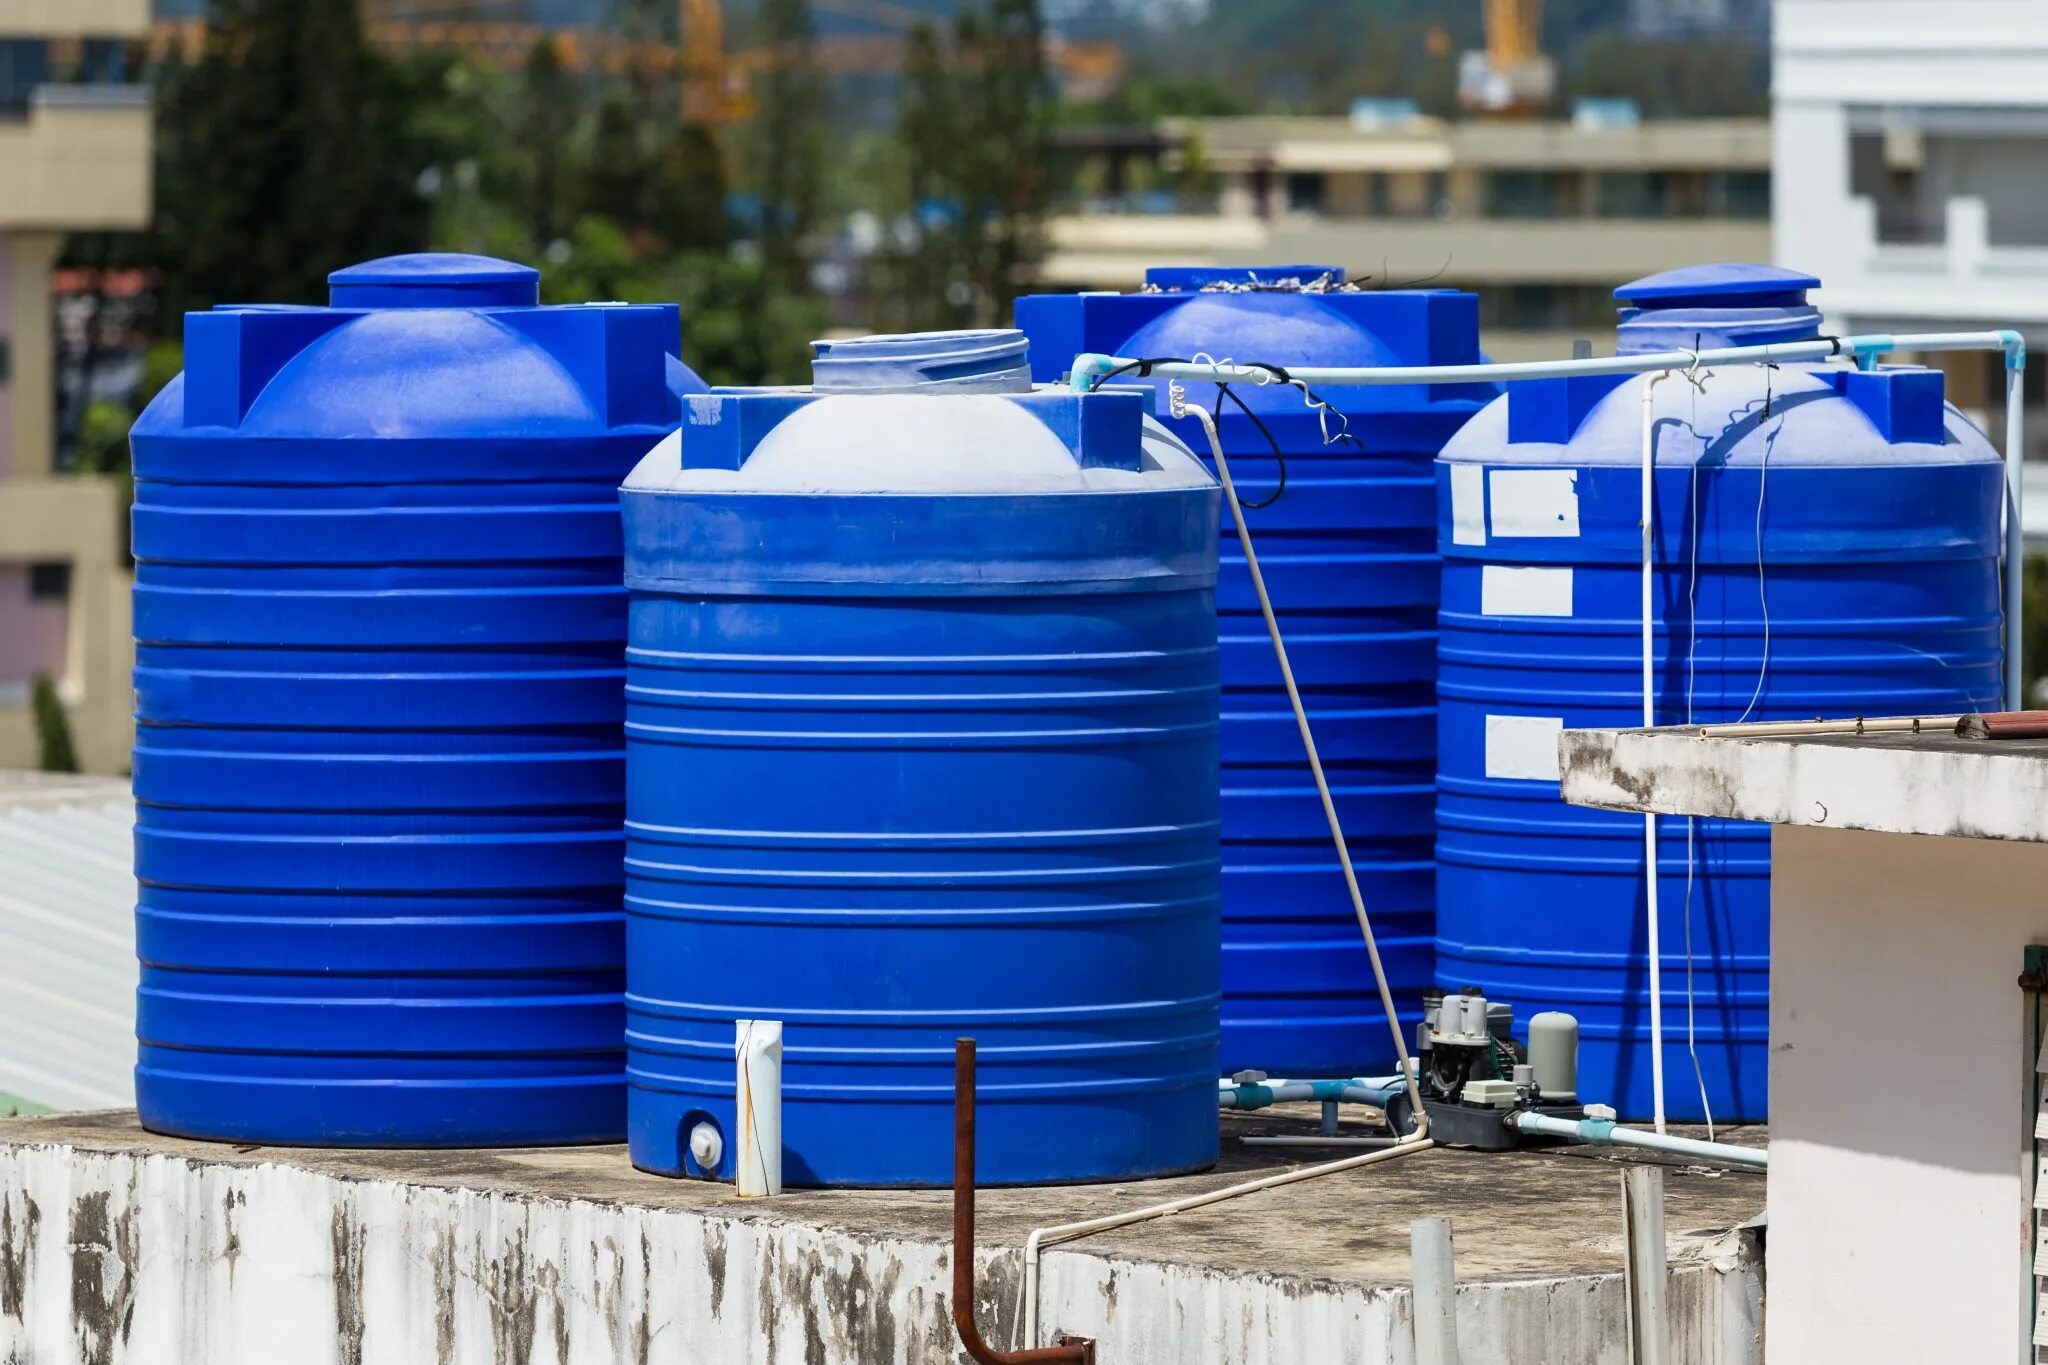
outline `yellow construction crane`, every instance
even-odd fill
[[[718,124],[748,117],[753,111],[751,92],[741,73],[728,63],[725,47],[723,10],[718,0],[681,0],[679,45],[682,117],[685,123]]]
[[[1463,53],[1459,71],[1459,102],[1468,109],[1491,115],[1530,115],[1548,106],[1556,91],[1556,67],[1542,49],[1543,0],[1483,0],[1485,49]]]

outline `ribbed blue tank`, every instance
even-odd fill
[[[201,1137],[287,1144],[466,1145],[615,1140],[624,1132],[621,864],[624,595],[615,485],[675,423],[679,405],[664,381],[679,339],[674,307],[538,307],[535,271],[484,258],[427,254],[376,261],[335,273],[330,308],[227,308],[186,318],[186,367],[133,428],[137,746],[138,1108],[148,1128]]]
[[[1323,427],[1293,387],[1234,386],[1287,454],[1287,489],[1273,506],[1246,512],[1401,1010],[1415,1010],[1432,977],[1434,917],[1435,632],[1438,585],[1431,460],[1492,392],[1474,387],[1331,388],[1331,435],[1342,426],[1359,444],[1325,443]],[[1223,686],[1224,1067],[1290,1075],[1352,1075],[1389,1065],[1392,1047],[1373,977],[1249,576],[1226,517],[1219,609]],[[1469,363],[1479,360],[1476,299],[1453,291],[1345,290],[1341,271],[1321,266],[1272,266],[1253,271],[1153,269],[1145,294],[1037,296],[1018,301],[1017,320],[1032,338],[1035,378],[1056,379],[1082,351],[1148,358],[1207,356],[1290,366],[1384,366]],[[1223,403],[1219,427],[1241,497],[1256,504],[1275,492],[1278,470],[1266,438],[1234,404]],[[1188,418],[1177,433],[1206,456],[1201,429]],[[1190,400],[1215,409],[1214,386],[1191,385]]]
[[[686,1144],[696,1123],[713,1122],[725,1136],[718,1178],[733,1175],[736,1020],[783,1021],[783,1178],[793,1185],[924,1186],[951,1183],[953,1040],[979,1040],[981,1178],[997,1185],[1133,1177],[1204,1168],[1217,1158],[1218,857],[1215,485],[1183,446],[1145,416],[1149,393],[1030,391],[1018,333],[974,333],[822,344],[814,390],[726,391],[689,402],[682,431],[641,463],[623,490],[631,609],[628,657],[628,990],[631,1159],[643,1169],[703,1176]]]
[[[1642,1119],[1652,1110],[1642,816],[1565,806],[1558,797],[1558,730],[1641,724],[1640,497],[1642,384],[1639,376],[1517,383],[1448,444],[1438,467],[1443,555],[1438,981],[1447,988],[1474,986],[1522,1011],[1565,1010],[1581,1018],[1580,1094]],[[1997,706],[2002,692],[1998,572],[2002,468],[1985,438],[1944,402],[1941,373],[1913,367],[1860,371],[1841,364],[1725,367],[1655,385],[1655,702],[1659,724],[1945,713]],[[1715,1120],[1766,1117],[1768,1002],[1768,827],[1669,817],[1658,822],[1667,1112],[1692,1120],[1706,1113],[1687,1042],[1689,942],[1691,1034]],[[1622,351],[1756,343],[1816,336],[1810,277],[1764,267],[1714,266],[1672,272],[1623,287]]]

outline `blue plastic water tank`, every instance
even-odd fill
[[[735,1020],[783,1020],[783,1177],[797,1185],[943,1185],[951,1182],[952,1045],[962,1035],[980,1042],[980,1175],[992,1184],[1105,1179],[1201,1169],[1217,1158],[1218,856],[1215,485],[1183,446],[1146,417],[1149,393],[1030,391],[1021,334],[997,331],[821,343],[811,390],[721,391],[689,402],[682,431],[638,466],[623,491],[631,610],[628,655],[628,984],[631,1159],[644,1169],[702,1176],[686,1138],[704,1120],[725,1135],[717,1177],[732,1175]]]
[[[1287,455],[1287,489],[1273,505],[1247,514],[1334,793],[1391,982],[1405,1014],[1432,980],[1434,917],[1435,630],[1438,586],[1431,462],[1444,443],[1493,393],[1476,387],[1331,388],[1325,395],[1359,444],[1331,443],[1296,388],[1235,386]],[[1253,590],[1226,515],[1219,604],[1223,686],[1224,958],[1223,1061],[1226,1072],[1257,1067],[1274,1074],[1335,1076],[1385,1068],[1392,1048],[1364,947]],[[1036,378],[1056,379],[1082,351],[1146,358],[1207,356],[1290,366],[1383,366],[1473,363],[1479,359],[1477,300],[1459,292],[1349,289],[1332,266],[1276,266],[1247,270],[1152,269],[1141,295],[1043,295],[1018,301],[1017,320],[1031,337]],[[1241,497],[1256,504],[1275,493],[1278,470],[1266,438],[1236,406],[1224,403],[1219,424]],[[1206,455],[1206,440],[1190,418],[1177,433]],[[1215,408],[1214,386],[1193,385],[1191,400]]]
[[[1448,988],[1475,985],[1525,1011],[1565,1009],[1582,1019],[1581,1095],[1643,1118],[1651,1108],[1642,816],[1565,806],[1558,797],[1556,743],[1560,728],[1640,725],[1641,377],[1517,383],[1449,443],[1438,466],[1443,555],[1438,981]],[[2002,470],[1987,440],[1944,401],[1941,373],[1917,368],[1856,369],[1833,365],[1727,366],[1655,386],[1655,709],[1660,724],[1955,712],[1998,705],[2002,689],[1998,573]],[[1659,883],[1668,1109],[1673,1118],[1703,1118],[1702,1087],[1718,1121],[1766,1117],[1769,829],[1756,824],[1698,820],[1660,819]],[[1662,274],[1621,288],[1623,353],[1815,337],[1812,277],[1763,266],[1705,266]],[[1702,1088],[1688,1050],[1688,943],[1691,1017]]]
[[[464,1145],[616,1140],[624,1131],[622,871],[624,594],[616,482],[675,423],[679,405],[664,380],[679,329],[674,307],[537,307],[537,272],[490,258],[423,254],[370,262],[334,273],[330,308],[226,308],[187,317],[185,368],[133,428],[137,743],[138,1108],[148,1128],[194,1136],[293,1144]]]

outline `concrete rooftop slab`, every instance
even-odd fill
[[[632,1171],[621,1148],[368,1152],[220,1146],[144,1133],[127,1110],[0,1121],[0,1359],[59,1330],[90,1360],[274,1361],[286,1317],[304,1360],[577,1361],[951,1362],[959,1358],[946,1316],[949,1191],[810,1191],[743,1205],[723,1186],[669,1180]],[[1603,1148],[1498,1153],[1438,1149],[1097,1236],[1047,1252],[1040,1300],[1043,1329],[1097,1336],[1103,1365],[1167,1362],[1388,1361],[1408,1358],[1409,1222],[1430,1215],[1453,1220],[1467,1360],[1625,1361],[1619,1159]],[[1763,1208],[1762,1174],[1673,1165],[1666,1171],[1677,1361],[1755,1361],[1762,1278],[1753,1236],[1734,1232]],[[999,1347],[1016,1343],[1022,1242],[1032,1228],[1143,1206],[1347,1152],[1243,1147],[1243,1134],[1312,1132],[1313,1110],[1292,1106],[1223,1118],[1225,1160],[1211,1175],[1123,1184],[983,1191],[980,1202],[981,1320]],[[162,1353],[137,1342],[144,1322],[202,1354]],[[1722,1135],[1760,1144],[1759,1128]]]

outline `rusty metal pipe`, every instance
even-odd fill
[[[1063,1337],[1057,1346],[1006,1352],[996,1350],[984,1340],[975,1318],[974,1271],[975,1222],[976,1064],[975,1040],[962,1037],[956,1041],[955,1148],[952,1266],[952,1316],[962,1347],[977,1365],[1095,1365],[1095,1343],[1087,1338]]]
[[[2019,711],[2000,713],[1973,714],[1965,717],[1956,726],[1956,733],[1963,738],[1986,739],[2039,738],[2048,737],[2048,711]]]

